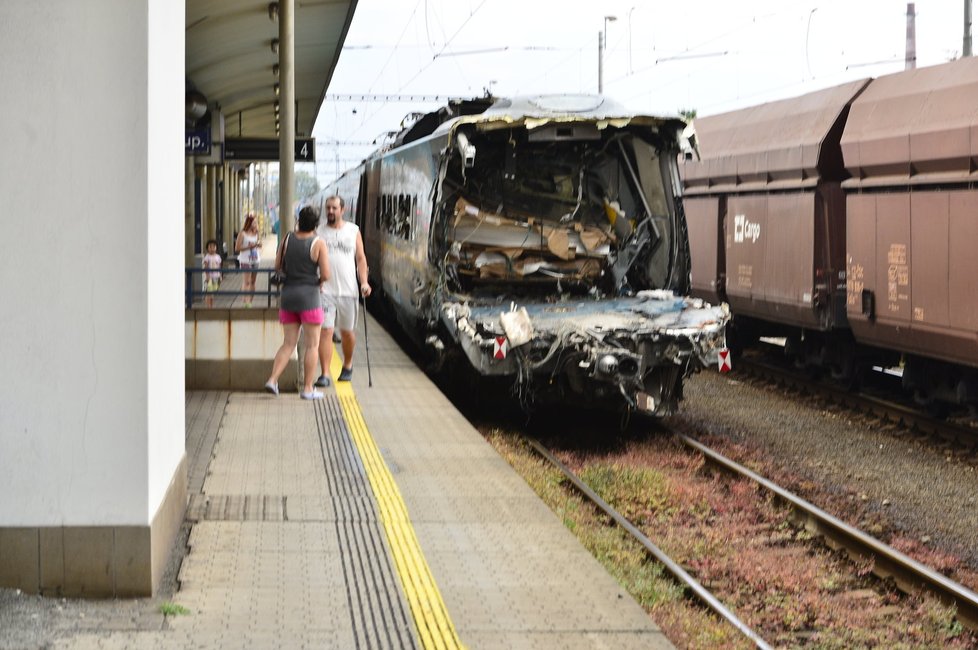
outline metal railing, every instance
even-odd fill
[[[197,267],[186,267],[185,272],[185,307],[192,310],[195,306],[195,301],[206,297],[241,297],[245,296],[266,297],[266,306],[271,308],[273,296],[277,298],[280,294],[280,287],[269,284],[268,279],[275,269],[265,267],[254,269],[230,268],[212,269]],[[257,288],[258,281],[256,277],[256,289],[252,291],[244,291],[235,283],[239,288],[233,289],[226,289],[220,288],[215,291],[207,291],[198,287],[203,284],[199,275],[206,273],[214,273],[219,271],[226,281],[228,275],[247,273],[254,273],[265,277],[264,281],[265,289]],[[208,308],[198,303],[197,307]],[[222,309],[232,305],[221,305]]]

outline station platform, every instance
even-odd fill
[[[285,390],[278,396],[255,392],[190,392],[187,396],[190,537],[173,602],[190,611],[151,631],[103,631],[75,637],[61,647],[84,648],[510,648],[672,648],[642,608],[628,595],[403,352],[376,321],[368,320],[372,386],[368,386],[362,335],[358,347],[353,381],[329,386],[322,401],[308,402]],[[338,375],[340,354],[335,354],[333,376]]]

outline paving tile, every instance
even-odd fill
[[[498,454],[425,378],[407,365],[397,365],[398,350],[387,348],[381,358],[392,365],[370,390],[357,386],[367,425],[388,463],[396,468],[395,476],[423,551],[460,636],[470,647],[511,648],[670,647],[648,616],[585,549]]]
[[[208,462],[188,458],[191,490],[189,552],[179,572],[180,589],[171,600],[191,610],[189,615],[169,618],[160,632],[110,630],[62,647],[123,648],[289,648],[421,648],[390,557],[386,537],[363,466],[345,430],[333,389],[329,389],[330,404],[313,405],[284,395],[277,399],[253,393],[224,393],[187,399],[195,424],[187,449],[209,456]],[[366,372],[355,373],[354,384],[367,423],[412,518],[415,534],[460,637],[471,648],[597,648],[668,647],[655,625],[591,557],[513,471],[431,385],[378,326],[370,322],[374,386],[366,387]],[[220,417],[206,415],[207,409],[220,410]]]

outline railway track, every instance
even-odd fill
[[[675,577],[680,582],[690,588],[697,598],[718,615],[732,625],[759,648],[768,649],[773,648],[722,603],[717,597],[710,592],[646,536],[634,525],[607,503],[538,441],[530,439],[529,443],[533,449],[563,473],[573,485],[595,505],[623,528]]]
[[[955,606],[959,623],[973,631],[978,630],[978,594],[942,575],[820,509],[810,503],[682,433],[673,431],[676,438],[718,468],[754,483],[791,509],[793,522],[821,537],[831,549],[844,549],[851,558],[869,563],[873,574],[883,579],[891,579],[900,590],[910,595],[922,589],[933,594],[944,603]],[[679,581],[687,585],[706,606],[733,625],[760,648],[771,647],[682,568],[670,558],[629,521],[604,501],[539,442],[530,439],[531,447],[566,476],[576,488],[631,535]]]
[[[892,422],[946,444],[953,444],[973,454],[978,451],[978,428],[944,419],[934,417],[918,409],[885,398],[847,389],[827,382],[812,379],[797,371],[790,370],[756,358],[740,358],[737,363],[738,371],[744,371],[751,376],[776,383],[794,390],[820,396],[833,402],[860,413],[871,415],[885,421]]]

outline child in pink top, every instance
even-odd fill
[[[220,272],[209,271],[204,273],[205,287],[205,291],[209,293],[205,298],[205,303],[207,307],[213,307],[213,296],[209,294],[218,290],[221,284],[222,276]],[[220,269],[222,265],[222,258],[217,253],[217,243],[214,239],[207,242],[207,255],[204,256],[202,264],[204,269]]]

